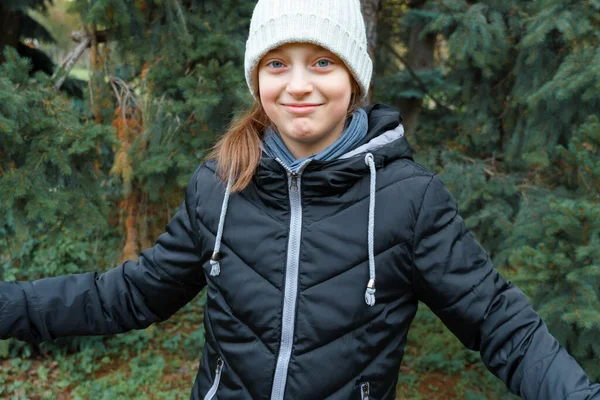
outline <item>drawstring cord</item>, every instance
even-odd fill
[[[365,295],[365,300],[368,306],[373,306],[375,303],[375,267],[374,244],[374,228],[375,208],[376,186],[376,171],[373,154],[367,153],[365,157],[365,162],[368,166],[370,170],[370,187],[369,208],[368,231],[368,244],[369,266],[369,279]]]
[[[222,257],[220,253],[220,249],[226,214],[227,212],[232,183],[231,174],[228,179],[224,197],[220,216],[218,229],[213,253],[210,260],[211,268],[210,276],[218,276],[220,273],[220,265],[219,261]]]
[[[365,157],[365,162],[370,171],[370,183],[368,229],[368,245],[369,267],[369,279],[365,294],[365,301],[367,305],[371,306],[375,305],[375,277],[374,234],[375,202],[376,194],[376,171],[373,154],[367,153]],[[218,276],[221,270],[219,261],[222,257],[220,253],[220,249],[225,220],[227,212],[232,183],[231,174],[227,182],[227,184],[222,205],[217,234],[213,253],[210,260],[211,268],[210,276]]]

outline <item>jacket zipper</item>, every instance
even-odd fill
[[[290,189],[298,190],[298,173],[294,172],[292,173],[291,174],[291,178]]]
[[[214,396],[215,396],[220,382],[221,374],[223,366],[223,362],[220,356],[217,360],[217,364],[215,372],[215,378],[212,386],[207,393],[204,398],[204,400],[212,400]]]
[[[284,396],[289,364],[292,350],[295,325],[295,315],[298,286],[299,254],[302,222],[301,187],[301,175],[303,170],[311,160],[307,160],[298,168],[297,172],[291,171],[279,158],[275,159],[286,169],[288,176],[291,218],[290,216],[290,226],[285,273],[285,282],[280,345],[272,387],[271,400],[283,400]]]
[[[365,382],[360,384],[361,396],[361,400],[369,400],[370,392],[370,387],[368,382]]]

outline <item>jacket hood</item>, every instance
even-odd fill
[[[380,103],[364,107],[363,108],[367,113],[369,121],[369,131],[363,142],[363,144],[386,132],[396,128],[401,123],[403,119],[399,111],[391,106]]]
[[[369,168],[365,163],[365,155],[371,152],[377,169],[399,159],[413,160],[409,144],[405,137],[400,112],[393,107],[383,104],[375,104],[363,108],[368,114],[368,132],[364,140],[353,149],[336,160],[326,161],[313,160],[308,163],[302,172],[303,192],[309,196],[313,195],[334,194],[346,190],[360,178],[369,174]],[[255,176],[255,183],[276,197],[285,198],[287,194],[287,173],[277,160],[264,155]]]
[[[377,104],[363,108],[367,113],[368,123],[368,131],[363,141],[350,151],[339,158],[345,159],[357,155],[375,151],[399,139],[404,136],[404,130],[402,124],[402,118],[399,112],[393,108],[389,106],[381,104]],[[409,149],[408,153],[403,156],[413,159]]]

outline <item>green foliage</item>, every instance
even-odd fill
[[[116,96],[120,96],[116,106],[127,107],[127,117],[106,113],[103,117],[107,121],[113,119],[112,123],[123,124],[119,120],[134,116],[140,131],[134,134],[127,152],[126,163],[116,162],[113,172],[119,172],[123,181],[123,196],[136,187],[148,201],[147,208],[173,209],[181,200],[182,189],[187,183],[190,176],[215,140],[226,128],[235,112],[249,104],[250,99],[243,75],[243,53],[249,20],[253,7],[252,2],[231,0],[214,2],[151,1],[136,3],[118,0],[104,0],[93,2],[73,2],[72,10],[80,14],[83,21],[101,26],[110,26],[116,40],[115,56],[106,61],[103,80],[109,80]],[[164,227],[165,215],[150,216],[149,223]]]
[[[527,293],[531,296],[534,305],[552,332],[574,357],[579,361],[594,380],[600,379],[600,370],[597,365],[600,349],[597,339],[600,332],[600,248],[600,214],[597,202],[553,197],[537,201],[528,207],[536,207],[534,211],[525,208],[517,220],[515,230],[520,231],[524,230],[530,244],[515,249],[510,262],[519,267],[520,275],[515,281]],[[536,224],[524,222],[533,218]]]
[[[161,96],[142,94],[138,99],[143,118],[144,131],[137,138],[130,151],[134,177],[143,183],[143,189],[153,201],[158,201],[157,196],[174,184],[179,188],[186,186],[190,175],[206,152],[217,134],[222,133],[229,120],[234,109],[241,107],[240,93],[245,82],[239,72],[235,70],[231,61],[221,66],[217,60],[211,60],[207,66],[199,65],[189,75],[181,77],[160,77],[160,79],[169,79],[177,84],[172,90],[176,88],[181,99],[170,97],[166,91]],[[156,66],[157,74],[164,68],[169,68],[160,62]],[[152,69],[150,79],[156,77]]]
[[[534,304],[551,331],[575,358],[579,361],[594,380],[600,379],[600,370],[597,361],[600,356],[600,346],[597,339],[600,334],[600,207],[598,179],[600,160],[600,126],[598,117],[592,115],[571,140],[566,150],[562,145],[559,149],[568,166],[567,175],[572,178],[576,176],[576,182],[571,182],[572,190],[555,191],[547,196],[532,188],[526,192],[525,203],[516,219],[513,250],[510,262],[519,268],[520,273],[516,281],[531,297]]]
[[[14,50],[9,48],[4,53],[7,61],[0,66],[0,145],[2,155],[0,159],[0,277],[5,280],[27,279],[56,274],[72,273],[93,265],[94,241],[104,233],[106,212],[100,184],[101,177],[94,170],[93,161],[97,156],[96,144],[110,141],[111,128],[92,125],[81,120],[67,98],[54,90],[48,77],[38,73],[35,80],[28,79],[29,61],[18,57]]]
[[[600,78],[600,71],[596,66],[598,46],[600,35],[598,13],[593,7],[586,7],[585,3],[573,1],[559,1],[553,0],[542,5],[535,2],[531,3],[523,35],[519,44],[519,52],[513,72],[515,78],[512,93],[513,104],[517,105],[511,118],[515,121],[515,132],[510,141],[507,154],[510,160],[518,164],[520,159],[525,165],[545,167],[554,162],[558,155],[555,150],[557,144],[565,145],[577,130],[600,105],[599,97],[592,94]]]
[[[562,146],[558,146],[560,157],[564,159],[563,172],[563,184],[577,193],[597,198],[600,193],[600,118],[596,115],[590,115],[586,122],[581,125],[576,135],[574,135],[568,145],[568,149]]]
[[[506,238],[510,237],[512,229],[512,222],[519,209],[521,197],[518,187],[519,175],[506,174],[499,165],[490,165],[485,161],[466,157],[460,152],[448,150],[441,152],[440,158],[441,164],[446,167],[441,169],[440,175],[449,190],[454,196],[459,206],[459,211],[469,229],[477,233],[477,240],[484,244],[490,256],[497,266],[505,265],[508,247]]]

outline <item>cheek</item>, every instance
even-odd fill
[[[260,73],[259,70],[258,79],[258,88],[259,94],[261,101],[266,102],[273,102],[276,98],[276,82],[271,78]]]
[[[332,100],[331,103],[332,107],[331,111],[337,114],[346,114],[350,102],[351,96],[351,90],[350,86],[346,87],[345,85],[337,85],[332,87],[328,92],[328,97]]]
[[[267,86],[261,86],[259,89],[259,94],[260,98],[263,103],[270,102],[274,102],[276,98],[275,91],[270,88]]]
[[[263,79],[261,80],[259,75],[259,94],[260,102],[268,117],[272,120],[276,120],[276,106],[275,106],[278,96],[278,91],[273,83],[267,79]]]
[[[344,113],[349,104],[352,91],[352,86],[349,74],[344,71],[339,71],[341,72],[331,77],[323,82],[323,88],[330,100],[332,100],[337,110],[338,107],[344,108]]]
[[[261,105],[267,116],[272,122],[277,124],[278,118],[278,111],[272,98],[265,94],[261,92],[260,101]]]

